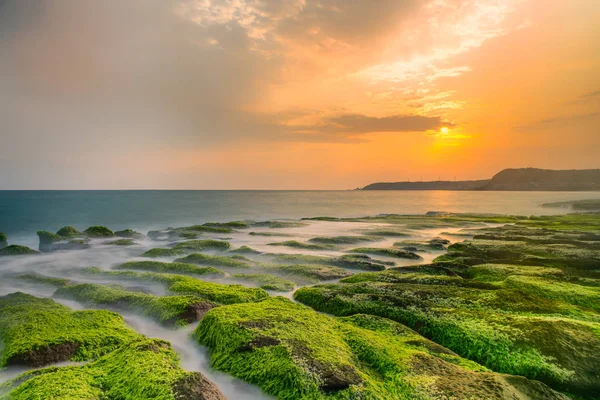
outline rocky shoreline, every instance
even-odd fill
[[[117,232],[98,225],[82,230],[67,226],[54,233],[39,231],[39,251],[14,244],[0,233],[0,278],[5,284],[0,301],[0,369],[20,367],[28,371],[0,385],[0,399],[58,398],[63,399],[223,399],[226,388],[216,385],[201,372],[184,370],[169,341],[150,338],[132,329],[119,314],[135,314],[174,331],[196,325],[190,338],[210,351],[211,367],[261,388],[267,396],[283,399],[595,399],[600,390],[600,214],[593,213],[540,217],[432,213],[420,216],[393,215],[353,218],[314,217],[296,221],[239,221],[177,227],[143,234],[130,229]],[[46,260],[79,254],[86,256],[75,260],[109,260],[106,265],[80,264],[53,269]],[[79,362],[75,365],[56,366],[63,362]]]

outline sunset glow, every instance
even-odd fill
[[[600,143],[600,23],[600,1],[467,0],[381,1],[375,8],[372,2],[220,0],[131,0],[126,7],[119,2],[40,1],[38,7],[11,0],[0,9],[1,50],[0,73],[3,131],[0,166],[20,172],[0,177],[0,188],[117,188],[346,189],[381,180],[396,180],[417,171],[429,180],[441,169],[462,179],[486,178],[506,167],[596,168]],[[56,153],[70,154],[56,163]],[[402,148],[402,160],[392,149]]]

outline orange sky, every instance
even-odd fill
[[[3,123],[0,153],[0,189],[40,188],[89,189],[350,189],[378,181],[457,179],[483,179],[506,167],[600,168],[600,2],[595,0],[426,0],[337,1],[333,0],[142,0],[97,2],[90,0],[38,1],[36,5],[10,0],[0,10],[0,117]]]

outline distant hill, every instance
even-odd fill
[[[383,182],[370,184],[362,189],[364,190],[479,190],[491,181],[489,180],[477,180],[473,181],[441,181],[419,182]]]
[[[506,169],[498,173],[488,180],[462,181],[401,182],[386,182],[374,183],[366,186],[361,190],[465,190],[506,191],[600,191],[600,169],[580,170],[551,170],[531,168],[522,168],[520,169]]]

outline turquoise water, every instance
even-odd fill
[[[12,243],[37,245],[36,230],[55,231],[65,225],[72,225],[80,229],[93,225],[105,225],[113,229],[133,228],[144,232],[150,229],[204,222],[249,219],[297,218],[316,216],[360,216],[384,213],[418,214],[433,210],[460,212],[497,213],[527,215],[554,214],[566,211],[539,207],[543,203],[557,201],[594,198],[600,198],[600,192],[476,192],[454,191],[0,191],[0,232],[5,232]]]

